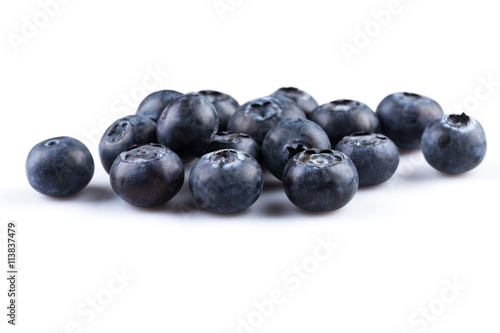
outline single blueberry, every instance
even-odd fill
[[[318,103],[316,101],[311,95],[304,91],[294,87],[282,87],[273,93],[271,96],[283,96],[288,98],[292,100],[304,113],[308,117],[315,108],[318,107]]]
[[[135,115],[130,115],[117,120],[106,130],[101,139],[99,145],[99,153],[102,164],[106,172],[109,174],[112,164],[118,155],[133,145],[151,143],[157,142],[156,133],[156,123],[151,119],[143,116]]]
[[[77,193],[87,186],[94,174],[94,162],[91,153],[83,143],[76,139],[64,136],[49,139],[41,142],[34,146],[29,153],[26,162],[26,175],[31,186],[38,192],[51,197],[66,197]]]
[[[183,95],[182,93],[172,90],[162,90],[151,93],[147,96],[140,104],[135,114],[150,118],[156,122],[158,120],[166,106],[172,101],[177,98]]]
[[[216,91],[210,90],[203,90],[198,92],[200,94],[207,98],[214,106],[218,114],[219,118],[219,131],[224,131],[227,129],[227,125],[230,118],[235,112],[238,107],[239,107],[239,103],[231,96],[227,94]]]
[[[299,208],[310,211],[329,211],[341,208],[351,201],[358,189],[358,174],[356,168],[353,163],[344,153],[333,150],[312,149],[308,149],[294,156],[288,163],[285,168],[283,175],[283,183],[285,192],[290,201]]]
[[[283,98],[268,96],[252,100],[240,106],[229,120],[228,125],[228,130],[234,132],[245,133],[251,136],[261,145],[268,131],[279,121],[288,118],[305,118],[304,113],[297,107],[293,101],[287,98]]]
[[[309,118],[321,126],[329,136],[333,148],[343,137],[356,132],[364,131],[367,132],[377,132],[380,126],[379,121],[375,113],[365,104],[358,101],[345,99],[340,99],[322,105],[318,107],[310,114]]]
[[[202,95],[194,93],[190,93],[182,96],[174,100],[166,107],[157,123],[157,132],[158,142],[173,150],[185,163],[203,155],[212,139],[218,130],[219,118],[217,113],[212,103]]]
[[[224,149],[206,154],[196,161],[190,172],[189,179],[189,183],[190,189],[195,200],[204,208],[210,211],[221,213],[234,213],[250,207],[261,195],[263,184],[263,177],[262,170],[259,164],[251,155],[239,150],[229,149]]]
[[[311,148],[330,149],[331,147],[329,138],[323,129],[317,124],[309,120],[300,118],[292,118],[290,119],[285,119],[277,123],[267,134],[262,145],[263,157],[264,162],[271,173],[278,179],[282,180],[283,171],[288,161],[301,151]]]
[[[130,148],[120,154],[113,164],[110,174],[110,180],[112,188],[118,196],[129,204],[140,207],[148,207],[157,206],[165,203],[171,199],[178,193],[182,186],[184,181],[184,167],[182,162],[178,156],[171,150],[159,144],[153,144],[141,145],[137,145]]]
[[[399,92],[387,96],[380,102],[377,108],[376,113],[380,120],[382,133],[386,135],[399,147],[405,149],[415,149],[420,147],[422,134],[425,129],[430,123],[444,114],[442,108],[437,102],[430,98],[417,94],[405,92]]]
[[[399,162],[399,151],[396,145],[385,135],[365,132],[358,132],[343,138],[337,145],[335,149],[344,153],[350,158],[356,167],[359,177],[359,186],[370,186],[380,184],[390,179],[397,169]]]
[[[478,121],[464,113],[460,114],[445,115],[431,123],[425,130],[422,137],[422,151],[427,162],[436,169],[442,172],[450,174],[457,174],[469,171],[477,167],[483,160],[486,154],[487,146],[486,135],[481,125]]]
[[[212,152],[217,150],[226,149],[232,149],[241,150],[251,155],[261,164],[262,159],[262,155],[261,146],[250,136],[244,133],[236,133],[228,131],[217,132],[216,134],[207,148],[206,153]]]

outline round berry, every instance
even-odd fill
[[[45,195],[53,197],[65,197],[73,195],[77,193],[87,186],[94,174],[94,162],[90,152],[86,146],[78,140],[67,136],[62,136],[49,139],[41,142],[34,146],[28,155],[26,162],[26,175],[31,186],[37,191]]]
[[[483,160],[485,156],[487,148],[486,136],[481,124],[476,120],[463,113],[459,114],[446,115],[434,121],[426,128],[422,137],[422,151],[427,162],[436,169],[442,172],[450,174],[457,174],[469,171],[477,167]]]
[[[189,183],[190,189],[195,200],[204,208],[210,211],[221,213],[234,213],[250,207],[261,195],[263,184],[263,177],[262,170],[258,162],[250,155],[242,151],[230,149],[224,149],[206,154],[196,161],[191,170],[189,177]]]
[[[163,112],[157,123],[157,135],[159,143],[173,150],[185,163],[203,155],[212,139],[218,130],[219,122],[219,117],[212,103],[206,98],[200,94],[192,93],[181,96],[170,103]]]
[[[359,177],[359,187],[377,185],[385,182],[390,179],[398,167],[400,154],[398,148],[389,138],[384,135],[365,132],[358,132],[343,138],[337,145],[335,149],[344,153],[350,158],[356,167]]]
[[[310,211],[329,211],[341,208],[351,201],[357,191],[359,179],[357,171],[353,163],[344,153],[333,150],[312,149],[308,149],[294,156],[288,163],[285,168],[283,175],[283,183],[285,192],[290,201],[299,208]]]
[[[377,132],[379,128],[379,120],[375,114],[366,104],[352,100],[343,99],[336,100],[318,107],[310,114],[309,118],[321,126],[326,132],[330,139],[333,148],[343,137],[359,131],[373,132]]]
[[[157,91],[150,94],[141,102],[135,114],[150,118],[155,122],[158,120],[166,106],[172,101],[178,97],[182,96],[183,94],[179,92],[172,90],[160,90],[162,91]]]
[[[156,124],[152,119],[138,115],[131,115],[116,120],[104,133],[99,143],[99,153],[102,165],[107,173],[109,173],[112,165],[118,155],[130,147],[134,145],[153,143],[157,141],[156,134]]]
[[[148,207],[157,206],[165,203],[175,196],[182,187],[184,180],[184,167],[182,162],[178,156],[171,150],[159,144],[148,144],[140,146],[134,146],[121,153],[113,164],[110,174],[110,180],[112,188],[118,196],[129,204],[140,207]]]
[[[399,147],[405,149],[413,149],[420,148],[422,134],[426,127],[433,121],[443,115],[443,111],[440,105],[432,99],[421,95],[407,92],[400,92],[386,96],[379,104],[376,111],[380,121],[382,133],[386,135]]]

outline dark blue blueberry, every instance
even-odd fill
[[[134,146],[123,152],[118,157],[113,164],[110,174],[110,180],[112,188],[121,199],[132,205],[140,207],[151,207],[160,205],[165,203],[175,196],[182,187],[184,180],[184,167],[182,162],[178,156],[171,150],[159,144],[147,144],[149,145]]]
[[[261,146],[250,136],[246,134],[242,133],[236,133],[228,131],[223,131],[217,133],[212,140],[207,149],[206,152],[207,153],[222,149],[232,149],[241,150],[251,155],[261,164],[262,159],[262,155]]]
[[[164,110],[157,124],[157,135],[159,143],[172,149],[185,163],[203,155],[212,139],[218,130],[219,120],[218,115],[212,103],[202,95],[194,93],[190,93],[182,96],[171,102],[168,107]]]
[[[45,195],[53,197],[66,197],[77,193],[87,186],[94,174],[94,162],[90,152],[86,146],[81,142],[71,137],[62,136],[49,139],[41,142],[34,146],[28,155],[26,162],[26,172],[29,183],[35,190]]]
[[[359,177],[359,186],[370,186],[380,184],[390,179],[397,169],[399,162],[399,151],[396,145],[390,139],[383,135],[365,132],[358,132],[343,138],[337,145],[335,149],[344,153],[350,158],[356,167]]]
[[[440,105],[435,101],[427,97],[417,94],[405,92],[400,92],[389,95],[382,100],[378,106],[376,112],[380,121],[382,133],[386,135],[399,147],[405,149],[415,149],[420,147],[422,134],[426,127],[433,121],[443,115],[443,111]]]
[[[315,108],[318,107],[318,104],[314,98],[310,95],[304,91],[294,87],[282,87],[273,93],[271,96],[283,96],[288,98],[292,100],[304,113],[308,117]]]
[[[251,136],[261,145],[268,131],[277,123],[281,120],[288,118],[305,118],[304,114],[295,104],[292,100],[286,98],[272,97],[268,96],[249,101],[239,107],[229,121],[228,126],[228,130],[234,132],[245,133]]]
[[[359,131],[376,132],[379,130],[379,121],[376,115],[366,104],[352,100],[343,99],[336,100],[318,107],[310,114],[309,118],[321,126],[329,136],[333,148],[343,137]]]
[[[309,149],[294,156],[288,163],[285,168],[283,175],[283,182],[285,193],[292,203],[298,207],[310,211],[329,211],[341,208],[351,201],[358,189],[358,173],[353,163],[344,153],[333,150]]]
[[[102,164],[106,172],[109,173],[112,165],[118,155],[133,145],[137,145],[157,142],[156,133],[156,123],[151,119],[143,116],[135,115],[131,115],[117,120],[106,130],[99,143],[99,153]]]
[[[430,165],[439,171],[450,174],[457,174],[469,171],[478,166],[483,160],[485,156],[487,148],[486,135],[480,123],[476,120],[463,113],[460,115],[456,114],[446,115],[432,122],[425,130],[422,137],[422,150],[425,158]]]
[[[262,147],[264,163],[272,174],[279,179],[282,180],[283,171],[288,161],[301,151],[311,148],[330,149],[331,147],[329,138],[322,128],[317,124],[307,119],[295,118],[282,120],[278,123],[269,131],[264,140]]]
[[[239,104],[234,98],[227,94],[216,91],[210,90],[199,91],[199,93],[208,99],[214,106],[218,114],[219,118],[219,131],[225,131],[227,128],[227,124],[230,118],[234,113],[239,106]]]
[[[191,170],[189,177],[189,183],[190,189],[195,200],[204,208],[210,211],[221,213],[234,213],[250,207],[261,195],[263,184],[263,177],[262,170],[259,164],[251,155],[239,150],[227,149],[223,149],[203,155],[200,159],[197,160]]]
[[[158,120],[166,106],[172,101],[178,97],[182,96],[183,94],[179,92],[172,90],[160,90],[152,93],[145,98],[140,104],[135,114],[147,117],[152,119],[156,122]]]

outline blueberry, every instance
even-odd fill
[[[422,134],[426,127],[433,121],[443,115],[443,111],[440,105],[434,100],[424,96],[417,94],[405,92],[400,92],[389,95],[382,100],[378,106],[376,112],[380,120],[382,133],[386,135],[399,147],[405,149],[415,149],[420,147]]]
[[[157,124],[157,135],[159,143],[168,147],[174,151],[185,163],[203,155],[216,132],[218,131],[219,119],[218,115],[212,103],[206,98],[200,94],[190,93],[173,100],[163,112]]]
[[[140,104],[135,114],[150,118],[156,122],[167,105],[172,101],[178,97],[182,96],[183,94],[179,92],[172,90],[160,90],[152,93],[145,98]]]
[[[251,155],[261,164],[262,158],[262,154],[261,147],[253,138],[248,135],[244,133],[236,133],[228,131],[217,132],[216,134],[207,148],[206,153],[207,153],[222,149],[232,149],[241,150]]]
[[[227,128],[227,124],[230,118],[234,113],[239,106],[239,104],[234,98],[227,94],[222,93],[217,91],[209,90],[203,90],[198,92],[208,99],[214,106],[218,114],[219,118],[219,131],[225,131]]]
[[[184,179],[184,167],[182,162],[178,156],[171,150],[159,144],[136,145],[130,148],[120,154],[113,164],[110,174],[110,180],[112,188],[118,196],[129,204],[140,207],[148,207],[157,206],[167,202],[177,194],[183,185]]]
[[[466,172],[471,170],[478,166],[483,160],[487,149],[487,145],[485,133],[480,123],[476,120],[463,113],[461,115],[455,114],[449,115],[445,115],[431,123],[425,130],[422,137],[422,150],[425,158],[430,165],[439,171],[450,174],[457,174]]]
[[[305,118],[304,113],[297,107],[293,101],[287,98],[281,98],[268,96],[252,100],[240,106],[229,120],[228,125],[228,130],[234,132],[246,133],[253,137],[260,145],[269,130],[278,122],[283,119],[290,118]]]
[[[234,213],[250,207],[261,195],[263,184],[263,177],[262,170],[259,164],[251,155],[239,150],[229,149],[224,149],[206,154],[196,161],[191,170],[189,177],[189,183],[190,189],[195,200],[204,208],[210,211],[221,213]]]
[[[310,114],[309,118],[321,126],[329,136],[333,148],[343,137],[359,131],[376,132],[379,130],[379,121],[375,113],[365,104],[358,101],[344,99],[336,100],[318,107]]]
[[[283,171],[288,161],[298,153],[309,148],[331,149],[330,141],[327,135],[319,125],[309,120],[298,118],[284,119],[278,123],[269,131],[264,140],[262,148],[263,154],[263,159],[265,164],[271,173],[280,180],[282,179]]]
[[[356,167],[359,177],[359,186],[370,186],[380,184],[390,179],[398,167],[399,161],[399,151],[396,145],[390,139],[383,135],[365,132],[358,132],[343,138],[337,145],[335,149],[344,153],[350,158]]]
[[[292,100],[304,113],[308,117],[311,113],[318,105],[315,99],[310,95],[304,91],[294,87],[282,87],[273,93],[271,96],[283,96],[288,98]]]
[[[106,130],[99,143],[99,153],[102,164],[106,172],[109,173],[112,165],[117,156],[122,152],[133,145],[151,143],[157,142],[156,133],[156,124],[152,119],[142,116],[136,115],[132,115],[118,119]]]
[[[341,208],[351,201],[358,189],[358,173],[353,163],[344,153],[333,150],[312,149],[308,149],[294,156],[288,163],[285,168],[283,175],[283,182],[285,193],[292,203],[298,207],[310,211],[329,211]]]
[[[34,146],[29,153],[26,162],[26,172],[29,183],[35,190],[45,195],[53,197],[66,197],[77,193],[87,186],[94,174],[94,162],[90,152],[86,146],[81,142],[71,137],[62,136],[49,139],[41,142]]]

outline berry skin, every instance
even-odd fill
[[[99,153],[102,164],[106,172],[109,174],[112,164],[118,155],[133,145],[137,145],[149,143],[153,143],[157,141],[156,134],[156,124],[152,119],[142,116],[136,115],[132,115],[118,119],[106,130],[101,139],[99,145]]]
[[[282,180],[283,171],[288,161],[301,151],[311,148],[331,149],[330,141],[327,135],[319,125],[309,120],[300,118],[292,118],[290,119],[285,119],[276,124],[267,134],[264,140],[262,148],[263,154],[263,159],[265,164],[271,173],[278,179]]]
[[[195,200],[204,208],[210,211],[221,213],[234,213],[250,207],[261,195],[263,184],[263,177],[262,170],[258,162],[250,155],[242,151],[230,149],[224,149],[206,154],[196,161],[191,170],[189,177],[189,183],[190,189]]]
[[[319,105],[314,98],[310,95],[304,91],[294,87],[282,87],[273,93],[271,96],[281,96],[286,97],[292,100],[304,113],[308,117],[313,110]]]
[[[227,131],[227,124],[230,118],[234,113],[239,106],[239,104],[234,98],[227,94],[222,93],[217,91],[209,90],[204,90],[197,92],[207,98],[214,106],[218,114],[219,118],[219,131]]]
[[[380,102],[377,108],[376,113],[380,120],[382,133],[386,135],[399,147],[405,149],[415,149],[420,148],[422,134],[425,129],[430,123],[444,114],[440,105],[435,101],[427,97],[413,93],[403,92],[399,92],[387,96]]]
[[[190,93],[177,98],[168,105],[163,112],[157,123],[157,135],[159,143],[173,150],[184,162],[188,162],[204,154],[209,144],[218,130],[219,122],[219,117],[212,103],[200,94]]]
[[[480,123],[476,120],[463,113],[460,115],[456,114],[446,115],[432,122],[425,130],[422,137],[422,151],[427,162],[436,169],[444,173],[453,174],[460,174],[471,170],[478,166],[483,160],[485,156],[487,148],[486,135]]]
[[[240,106],[229,120],[228,125],[228,130],[234,132],[245,133],[251,136],[261,145],[268,131],[277,123],[281,120],[288,118],[305,118],[304,113],[297,107],[293,101],[287,98],[283,98],[268,96],[252,100]]]
[[[337,145],[335,149],[344,153],[350,158],[356,167],[359,177],[359,187],[376,185],[380,184],[390,179],[397,169],[399,162],[399,151],[397,147],[390,139],[383,135],[365,132],[358,132],[343,138]]]
[[[310,114],[309,118],[321,126],[329,136],[333,148],[343,137],[359,131],[373,132],[377,132],[380,126],[378,118],[375,114],[366,104],[352,100],[343,99],[336,100],[318,107]]]
[[[236,133],[227,131],[217,132],[216,134],[207,148],[206,153],[207,153],[222,149],[230,149],[241,150],[251,155],[261,164],[262,158],[262,152],[261,147],[253,138],[248,135],[244,133]]]
[[[160,205],[165,203],[175,196],[182,187],[184,180],[184,167],[182,162],[178,156],[171,150],[161,145],[155,143],[139,146],[134,146],[123,152],[118,157],[113,164],[110,174],[110,180],[112,188],[118,196],[129,204],[140,207],[151,207]]]
[[[172,90],[160,90],[152,93],[145,98],[140,104],[135,114],[150,118],[156,122],[158,120],[166,106],[172,101],[178,97],[182,96],[183,94],[179,92]]]
[[[283,175],[283,183],[285,192],[290,201],[299,208],[310,211],[329,211],[341,208],[351,201],[358,189],[358,173],[353,163],[344,153],[333,150],[309,149],[294,156],[288,163],[285,168]]]
[[[38,192],[51,197],[65,197],[73,195],[85,188],[93,177],[94,171],[94,162],[90,152],[86,146],[81,142],[71,137],[62,136],[49,139],[41,142],[34,146],[28,155],[26,162],[26,175],[31,186]]]

